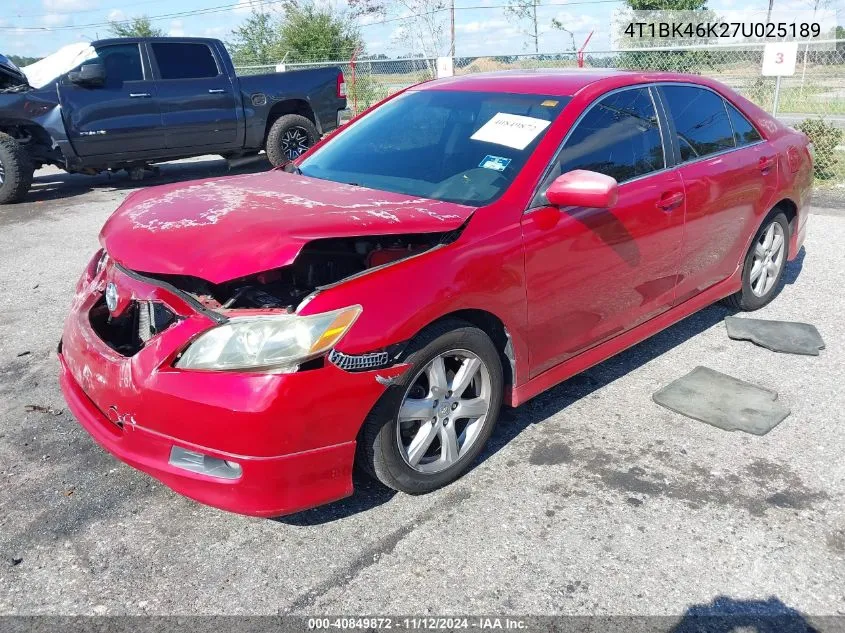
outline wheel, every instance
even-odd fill
[[[0,204],[11,203],[21,201],[29,190],[33,178],[34,167],[26,150],[13,138],[6,134],[0,133]]]
[[[448,321],[432,326],[419,335],[410,345],[411,352],[406,360],[412,367],[401,381],[388,389],[368,416],[359,435],[358,460],[365,470],[388,487],[411,494],[422,494],[439,488],[459,478],[469,467],[484,447],[494,428],[502,404],[503,376],[499,355],[491,340],[484,332],[461,321]]]
[[[273,166],[278,166],[296,158],[317,142],[319,135],[315,126],[310,120],[303,116],[295,114],[288,114],[281,117],[272,124],[266,140],[266,151],[268,158]]]
[[[726,304],[737,309],[748,311],[756,310],[768,304],[777,294],[784,271],[788,253],[789,235],[789,227],[786,217],[782,212],[775,210],[765,220],[755,236],[744,261],[742,276],[742,289],[724,300]]]

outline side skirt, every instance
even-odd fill
[[[590,349],[546,371],[525,383],[514,388],[510,392],[505,394],[505,403],[514,407],[520,405],[544,391],[658,333],[696,312],[741,289],[741,267],[733,275],[708,289],[700,294],[636,327]]]

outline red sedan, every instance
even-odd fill
[[[387,99],[281,170],[144,189],[129,196],[102,229],[100,250],[81,276],[60,345],[61,385],[69,408],[105,449],[188,497],[234,512],[265,516],[295,512],[350,495],[355,462],[391,488],[411,493],[429,492],[460,477],[483,450],[503,404],[514,406],[720,299],[746,311],[762,307],[777,294],[786,261],[796,256],[805,236],[812,175],[809,140],[723,85],[701,77],[657,73],[540,71],[463,76],[424,83]]]

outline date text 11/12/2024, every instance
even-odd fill
[[[458,630],[526,630],[528,625],[526,621],[520,618],[485,616],[475,616],[471,617],[343,617],[309,618],[307,624],[308,630],[397,630],[402,631],[425,630],[445,630],[449,631]]]

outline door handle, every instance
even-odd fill
[[[209,88],[208,93],[213,94],[219,94],[224,93],[227,91],[224,89],[210,89]]]
[[[664,192],[661,196],[657,204],[657,207],[665,211],[670,211],[679,206],[684,200],[684,194],[681,192]]]
[[[130,98],[147,98],[151,97],[151,93],[131,93],[129,94]]]
[[[758,165],[760,170],[764,173],[774,167],[776,163],[776,157],[766,157],[764,156],[759,159]]]

